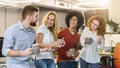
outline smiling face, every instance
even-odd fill
[[[106,32],[106,22],[104,18],[99,15],[95,15],[95,16],[90,17],[87,22],[87,27],[92,31],[98,32],[97,33],[97,35],[99,35],[103,36]]]
[[[47,19],[46,21],[46,25],[49,27],[52,27],[54,24],[55,20],[55,16],[51,14],[50,14]]]
[[[71,28],[77,28],[78,22],[78,20],[76,16],[72,16],[74,17],[70,18],[70,20],[69,24]]]
[[[91,30],[96,31],[98,28],[100,24],[100,22],[99,21],[94,19],[91,23]]]

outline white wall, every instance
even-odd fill
[[[0,37],[3,37],[3,34],[6,29],[12,25],[17,23],[21,18],[21,9],[9,8],[0,8],[0,18],[1,16],[0,21]],[[65,17],[67,12],[63,11],[54,10],[55,11],[57,12],[58,18],[58,28],[63,27],[61,26],[66,26],[65,21]],[[38,20],[37,25],[34,29],[36,30],[42,22],[42,20],[44,16],[48,11],[52,11],[53,9],[48,9],[44,8],[46,9],[43,8],[41,9],[39,9],[39,22]]]
[[[49,10],[40,9],[39,18],[39,23],[42,24],[42,20],[44,16]]]
[[[0,37],[2,37],[5,29],[5,8],[0,8]]]
[[[17,23],[21,18],[21,11],[22,10],[18,9],[7,8],[6,11],[6,28],[10,27],[12,25]]]
[[[120,23],[120,0],[110,0],[110,4],[109,13],[109,18],[114,19],[112,20],[118,23]]]
[[[56,13],[58,14],[58,28],[63,27],[65,27],[66,26],[65,19],[67,13],[63,12],[64,13],[61,12]]]
[[[4,31],[10,26],[16,23],[17,23],[20,18],[20,14],[21,10],[20,9],[16,9],[12,8],[14,9],[10,8],[0,8],[0,18],[1,16],[0,21],[0,37],[3,37]]]

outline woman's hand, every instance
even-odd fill
[[[50,48],[49,46],[49,48],[47,47],[45,48],[40,48],[40,52],[48,52],[55,51],[55,49],[54,48]]]
[[[87,38],[86,37],[84,41],[86,45],[87,44],[89,43],[89,39]]]
[[[98,36],[98,43],[101,44],[102,40],[102,36]]]
[[[86,37],[85,40],[85,44],[92,44],[93,43],[93,39],[89,37]]]
[[[40,52],[46,52],[50,49],[47,48],[40,48]]]
[[[60,39],[56,40],[58,41],[53,42],[53,43],[52,47],[56,47],[54,48],[58,47],[59,48],[64,46],[65,44],[64,38]]]

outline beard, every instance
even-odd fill
[[[37,21],[33,22],[30,22],[31,27],[32,26],[36,26],[36,23]]]

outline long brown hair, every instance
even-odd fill
[[[103,36],[105,34],[106,30],[106,22],[104,18],[99,15],[97,15],[90,17],[88,20],[87,25],[91,31],[91,24],[93,20],[95,20],[99,21],[100,24],[99,25],[98,30],[97,28],[98,32],[97,30],[97,35],[102,35]]]

